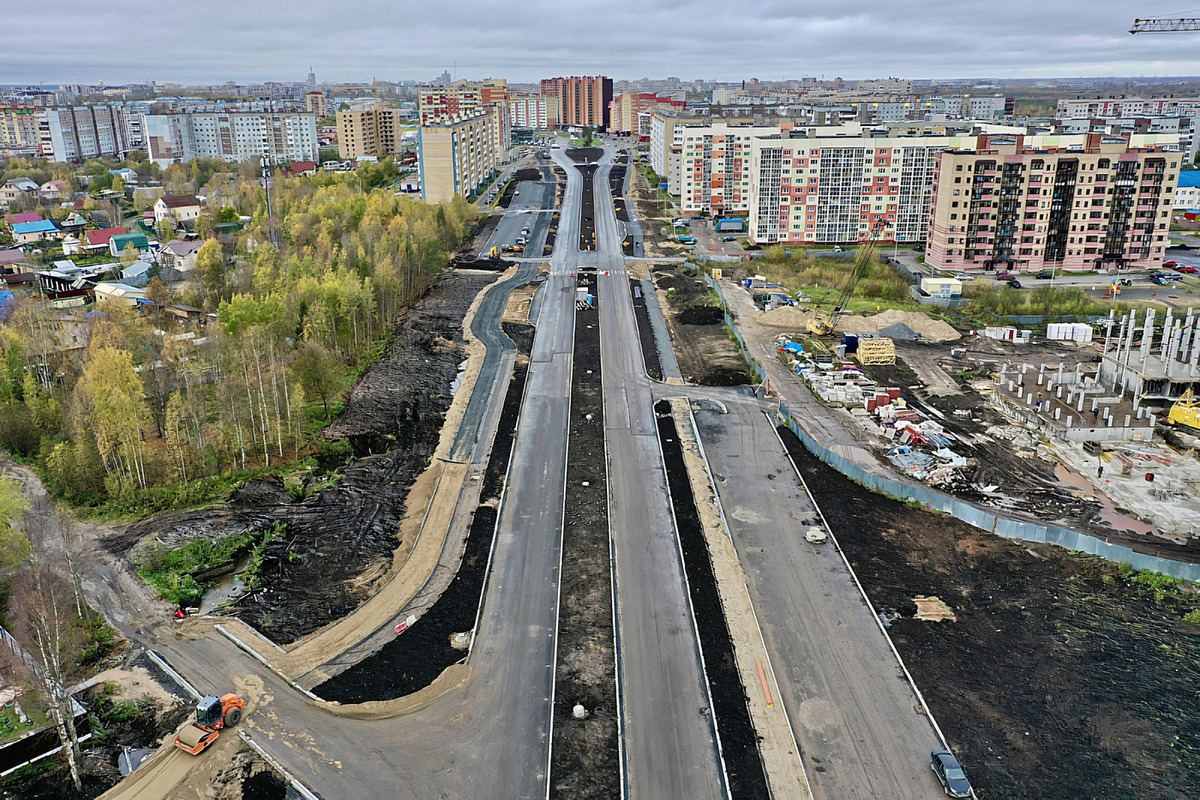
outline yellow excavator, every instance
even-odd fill
[[[1168,422],[1189,427],[1200,431],[1200,402],[1195,397],[1190,387],[1171,407],[1168,414]]]
[[[879,220],[870,232],[867,241],[858,247],[850,276],[839,299],[826,319],[821,318],[819,305],[805,327],[809,334],[822,336],[834,333],[838,320],[843,315],[857,285],[870,270],[870,265],[876,249],[876,242],[885,225]]]

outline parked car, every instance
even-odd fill
[[[1041,280],[1049,280],[1053,278],[1053,273],[1049,271],[1043,271],[1036,274],[1034,278]]]
[[[999,281],[1009,281],[1017,279],[1017,275],[1014,273],[1004,271],[1006,272],[997,272],[994,276],[995,279]]]
[[[956,273],[953,277],[958,280],[963,281],[972,280],[979,276],[966,273]]]
[[[1115,283],[1120,286],[1131,286],[1133,281],[1129,278],[1116,278]]]
[[[723,236],[720,241],[723,242],[735,242],[737,239],[733,236]]]
[[[842,252],[843,248],[840,246],[835,245],[832,249],[834,253],[835,252]]]
[[[943,785],[946,794],[953,798],[966,798],[971,796],[971,788],[965,774],[955,756],[947,750],[936,750],[931,753],[931,767]]]
[[[1184,265],[1186,266],[1180,266],[1176,268],[1180,273],[1193,274],[1200,273],[1200,269],[1196,267],[1190,266]]]
[[[914,244],[912,248],[915,252],[924,252],[925,248],[922,244]]]
[[[1022,285],[1019,280],[1014,278],[1007,281],[1007,285],[1015,289],[1021,289]]]
[[[1163,277],[1155,277],[1151,279],[1153,284],[1160,286],[1171,286],[1173,285],[1167,278]]]
[[[1177,266],[1177,262],[1173,260],[1167,260],[1162,263],[1162,266],[1167,267],[1173,267]]]

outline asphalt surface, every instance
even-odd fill
[[[941,789],[928,766],[929,752],[942,744],[902,671],[883,632],[832,540],[822,545],[810,544],[803,535],[809,526],[822,524],[760,403],[742,395],[725,400],[726,414],[719,413],[712,404],[704,404],[694,412],[732,538],[748,580],[748,586],[797,742],[802,750],[813,796],[819,800],[855,797],[936,798]]]
[[[555,182],[549,166],[541,166],[543,181],[520,181],[508,209],[495,209],[503,215],[482,252],[486,256],[492,246],[498,247],[503,257],[514,255],[503,252],[506,247],[516,244],[517,239],[522,237],[528,240],[521,256],[539,261],[548,260],[541,258],[554,209]],[[523,229],[529,229],[529,234],[522,234]]]
[[[646,378],[608,179],[612,150],[608,148],[595,180],[597,251],[580,255],[598,268],[601,322],[606,444],[609,464],[609,511],[616,575],[619,688],[627,797],[635,798],[704,798],[725,796],[724,772],[720,764],[701,658],[654,423],[650,380]]]

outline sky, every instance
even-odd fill
[[[559,75],[602,74],[621,80],[668,77],[728,81],[756,77],[762,80],[809,77],[998,78],[1200,75],[1200,33],[1128,34],[1134,16],[1200,16],[1200,10],[1159,2],[1120,2],[1113,0],[705,0],[445,0],[323,0],[158,0],[57,0],[52,8],[12,1],[0,11],[0,84],[170,82],[189,84],[304,80],[311,64],[319,82],[429,80],[448,70],[455,79],[506,78],[511,82],[530,82]]]

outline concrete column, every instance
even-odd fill
[[[1062,388],[1060,385],[1056,390],[1056,394],[1057,398],[1061,399],[1062,397]]]
[[[1149,355],[1154,332],[1155,310],[1147,307],[1144,320],[1140,358],[1141,368],[1142,370]]]
[[[1065,422],[1065,426],[1069,428],[1073,426],[1073,416],[1067,415]]]
[[[1054,410],[1054,419],[1059,420],[1061,416],[1061,407],[1056,406]]]
[[[1124,427],[1129,429],[1131,422],[1131,416],[1127,414],[1124,418]]]
[[[1084,404],[1085,398],[1082,392],[1080,392],[1078,398],[1076,409],[1078,412],[1082,412]]]
[[[1023,386],[1018,385],[1016,392],[1019,399],[1024,397],[1024,391]]]
[[[1037,386],[1041,386],[1043,385],[1043,381],[1045,376],[1043,374],[1039,373],[1037,381]]]

